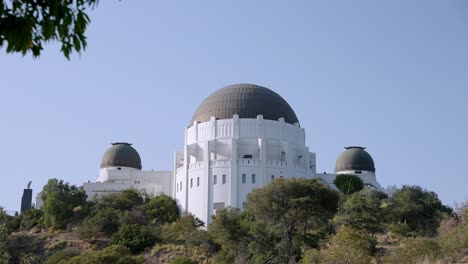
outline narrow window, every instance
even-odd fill
[[[180,190],[182,190],[182,182],[180,182]]]
[[[242,174],[242,183],[245,183],[246,181],[246,174]]]
[[[256,182],[256,175],[254,174],[252,174],[252,179],[251,179],[253,184],[257,183]]]
[[[222,183],[225,184],[226,182],[226,176],[224,173],[222,176]]]
[[[193,185],[193,178],[191,178],[190,181],[190,186],[192,189]]]
[[[214,175],[213,182],[214,185],[217,184],[217,175]]]
[[[275,177],[273,174],[271,177],[271,181],[272,181],[276,178]]]
[[[176,187],[176,193],[179,189],[179,184],[177,182]]]
[[[197,186],[201,185],[200,184],[200,177],[197,177]]]

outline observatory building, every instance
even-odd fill
[[[104,153],[97,182],[83,184],[89,199],[131,188],[142,190],[151,196],[165,194],[175,198],[182,212],[191,213],[206,223],[210,222],[211,216],[219,209],[230,207],[244,208],[247,194],[255,188],[263,187],[277,178],[317,178],[334,188],[333,181],[338,174],[351,174],[359,176],[367,187],[383,190],[376,179],[374,161],[364,147],[347,147],[337,160],[334,174],[317,174],[316,169],[316,156],[306,145],[306,134],[291,106],[278,94],[267,88],[252,84],[235,84],[221,89],[208,96],[196,110],[189,124],[185,129],[183,150],[176,152],[172,171],[143,171],[140,156],[130,143],[115,143]]]
[[[132,188],[143,191],[150,196],[154,196],[162,193],[170,195],[172,188],[172,171],[146,171],[142,170],[141,158],[138,152],[131,146],[133,144],[122,142],[116,142],[105,152],[102,159],[98,178],[96,182],[92,183],[84,183],[83,187],[87,194],[89,200],[100,197],[107,194],[120,192],[126,189]]]

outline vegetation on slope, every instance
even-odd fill
[[[349,187],[349,181],[356,182],[353,175],[343,179],[342,192],[336,192],[314,180],[298,179],[277,179],[267,186],[255,190],[248,195],[244,210],[229,208],[218,210],[211,224],[207,226],[192,215],[181,215],[175,201],[170,197],[163,195],[152,198],[135,190],[126,190],[118,194],[111,194],[88,203],[83,189],[55,179],[50,180],[43,190],[44,205],[41,210],[32,209],[18,216],[9,216],[0,208],[0,263],[48,263],[52,264],[85,263],[423,263],[445,263],[467,261],[468,249],[468,203],[456,207],[454,212],[440,202],[436,194],[416,186],[404,186],[396,191],[391,197],[358,184]]]

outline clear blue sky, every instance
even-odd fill
[[[102,153],[115,141],[131,141],[141,155],[144,169],[171,170],[174,151],[182,147],[184,140],[184,127],[201,101],[215,90],[232,83],[247,82],[266,86],[282,95],[292,106],[306,132],[307,144],[317,155],[318,171],[333,171],[335,160],[347,145],[364,145],[375,160],[378,180],[383,185],[417,184],[438,193],[443,202],[449,205],[468,199],[468,1],[373,1],[253,1],[249,0],[235,1],[101,1],[98,7],[90,13],[92,21],[88,33],[88,49],[80,56],[75,54],[68,62],[60,53],[57,44],[49,45],[39,59],[6,54],[3,48],[0,52],[0,163],[1,169],[0,204],[10,210],[18,210],[23,187],[31,180],[35,196],[49,178],[55,177],[77,184],[97,178]]]

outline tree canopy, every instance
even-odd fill
[[[57,179],[50,179],[43,189],[41,197],[43,201],[44,223],[57,229],[61,229],[65,228],[67,223],[74,215],[74,210],[76,207],[85,206],[87,195],[82,187],[78,187]]]
[[[45,44],[51,41],[59,41],[61,44],[61,51],[68,60],[71,53],[74,51],[79,53],[86,48],[87,43],[85,34],[87,27],[90,23],[90,19],[86,12],[97,5],[98,0],[48,0],[40,1],[18,0],[2,0],[0,3],[0,47],[6,45],[6,51],[9,53],[20,53],[24,54],[31,52],[34,57],[38,57],[43,49]]]
[[[337,188],[340,192],[347,195],[352,194],[359,191],[363,189],[364,185],[362,180],[359,176],[353,175],[342,174],[336,176],[334,182],[333,182]]]
[[[452,209],[443,205],[436,193],[425,190],[418,186],[404,186],[395,192],[392,197],[388,199],[386,206],[386,215],[387,221],[398,223],[403,223],[409,227],[414,232],[427,235],[435,235],[438,227],[444,216],[448,217],[452,213]]]

